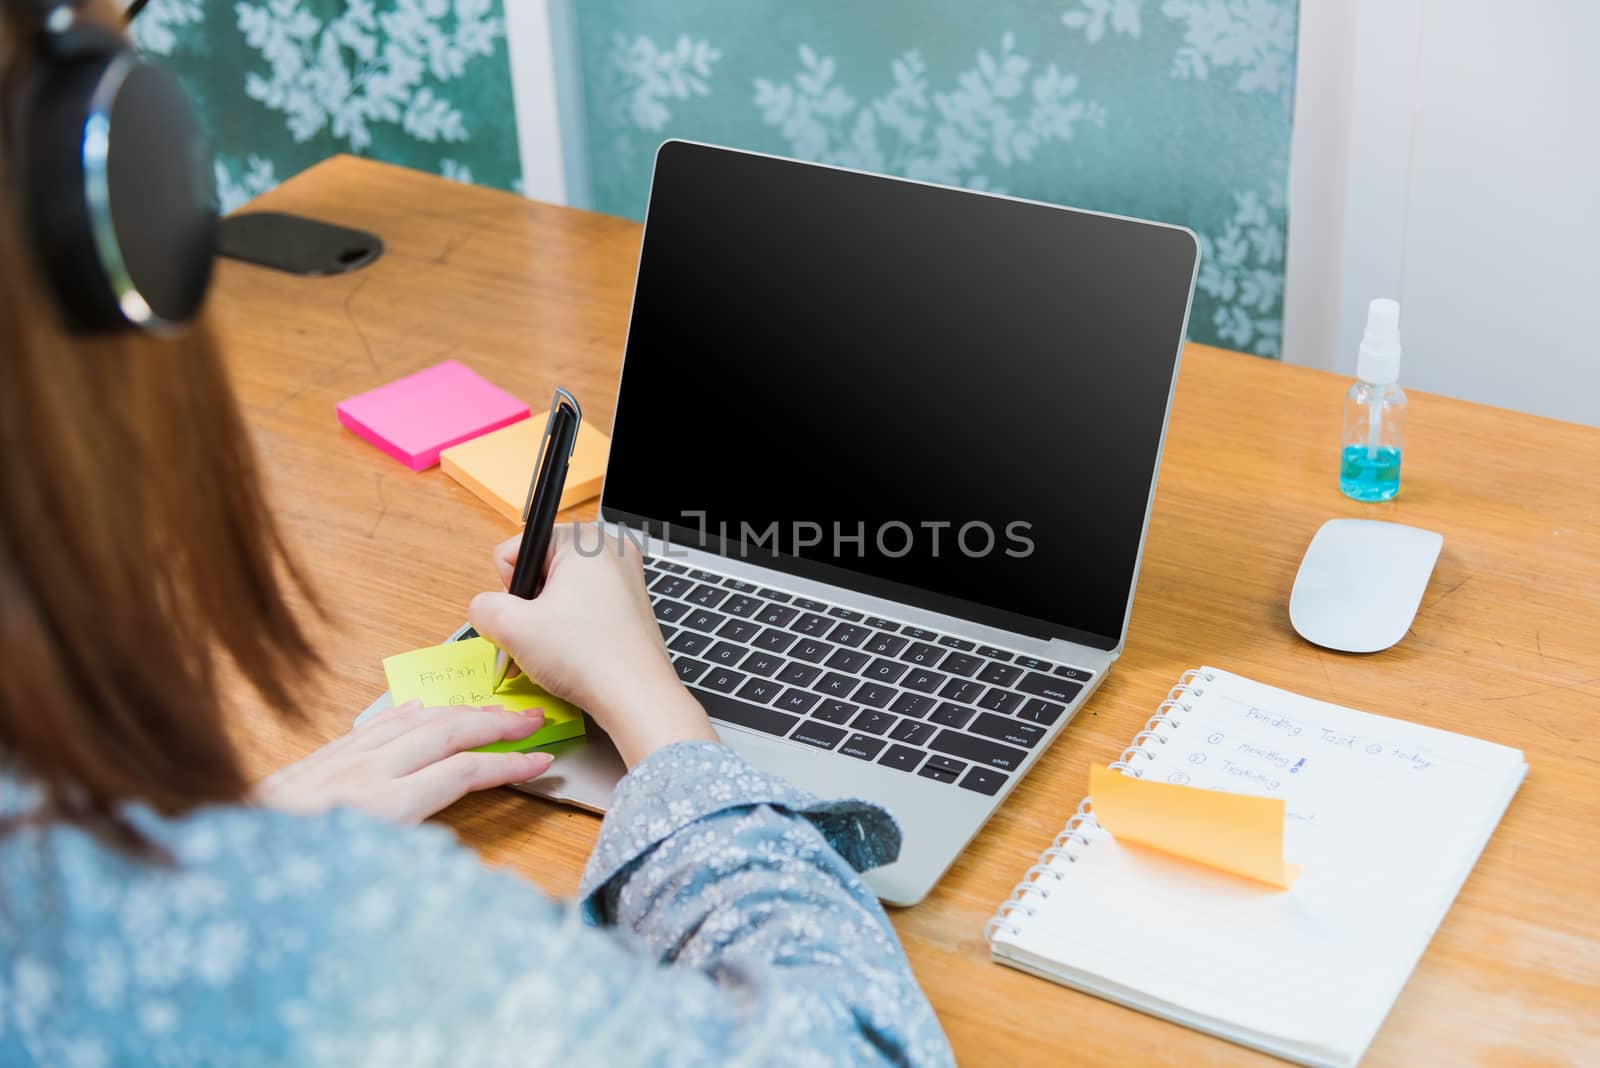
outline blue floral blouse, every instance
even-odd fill
[[[557,903],[512,874],[488,869],[441,827],[397,828],[347,809],[311,819],[245,807],[211,808],[171,821],[137,808],[129,816],[177,859],[165,869],[131,860],[70,825],[22,826],[0,836],[0,1064],[94,1068],[117,1065],[512,1065],[949,1064],[952,1053],[882,910],[855,873],[895,857],[900,833],[885,811],[859,802],[820,802],[712,743],[683,743],[655,753],[622,780],[573,905]],[[16,778],[0,778],[0,812],[23,812],[34,797]]]

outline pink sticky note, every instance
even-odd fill
[[[529,406],[497,387],[458,361],[449,360],[336,404],[338,420],[356,434],[415,471],[438,464],[440,450],[529,417]]]

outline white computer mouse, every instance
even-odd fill
[[[1312,539],[1297,574],[1290,600],[1290,621],[1301,636],[1318,645],[1346,652],[1367,653],[1388,649],[1404,637],[1416,613],[1444,540],[1441,534],[1395,523],[1355,519],[1337,519],[1326,522]]]

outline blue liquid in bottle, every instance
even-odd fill
[[[1347,497],[1362,501],[1385,501],[1394,498],[1400,488],[1401,449],[1384,445],[1374,450],[1364,445],[1346,445],[1341,452],[1339,488]]]

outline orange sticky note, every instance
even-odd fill
[[[512,522],[520,525],[531,481],[536,468],[545,420],[537,417],[520,422],[444,450],[440,455],[441,469]],[[600,495],[609,447],[609,436],[587,423],[581,423],[559,506],[562,510]]]
[[[1284,800],[1150,781],[1114,772],[1101,764],[1091,766],[1090,791],[1094,821],[1120,841],[1136,843],[1285,889],[1291,887],[1300,874],[1300,867],[1284,860],[1283,843],[1286,804]]]

